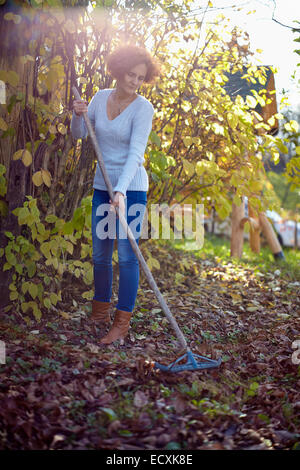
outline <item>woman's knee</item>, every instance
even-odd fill
[[[102,267],[111,267],[112,265],[112,260],[110,259],[105,258],[97,256],[93,256],[92,258],[93,264],[94,266],[99,268]]]
[[[120,241],[119,240],[118,249],[118,255],[119,265],[122,266],[138,266],[138,260],[128,240]]]
[[[92,256],[93,264],[99,266],[111,266],[112,264],[112,254],[113,250],[111,246],[105,246],[105,244],[95,244],[94,243]]]

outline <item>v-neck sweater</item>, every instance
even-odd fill
[[[152,125],[152,121],[154,109],[151,103],[145,98],[138,94],[136,98],[113,120],[109,119],[107,113],[107,99],[114,89],[105,89],[97,92],[93,97],[88,106],[88,116],[93,126],[107,172],[111,182],[114,192],[118,191],[126,195],[127,190],[132,190],[147,191],[149,186],[148,177],[147,173],[143,165],[144,161],[144,155]],[[73,136],[78,139],[87,137],[88,132],[84,120],[82,116],[77,116],[74,111],[71,122],[71,131]],[[103,190],[107,189],[98,162],[93,184],[93,188]]]

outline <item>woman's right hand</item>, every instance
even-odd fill
[[[115,211],[115,209],[117,206],[119,210],[119,212],[120,210],[124,217],[125,211],[125,207],[124,194],[120,192],[116,192],[115,194],[114,192],[114,197],[113,201],[109,201],[111,205],[110,211]]]
[[[73,105],[73,109],[75,113],[77,116],[81,116],[85,113],[86,113],[88,109],[87,102],[88,101],[82,100],[74,100]]]

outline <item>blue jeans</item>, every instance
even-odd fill
[[[109,195],[107,191],[94,189],[92,204],[92,231],[93,253],[94,287],[95,287],[94,300],[105,302],[110,302],[112,294],[112,281],[113,277],[112,260],[114,241],[117,237],[118,249],[119,273],[119,287],[117,309],[129,312],[133,311],[137,294],[139,281],[139,262],[123,229],[115,213],[109,211]],[[143,191],[127,191],[127,196],[125,200],[125,214],[127,222],[132,231],[138,244],[142,229],[142,223],[146,208],[147,200],[147,193]]]

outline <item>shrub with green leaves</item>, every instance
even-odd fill
[[[22,207],[16,208],[12,213],[18,217],[18,223],[22,228],[22,235],[16,236],[10,232],[5,232],[7,239],[7,245],[0,249],[0,257],[4,258],[3,271],[13,270],[12,281],[9,286],[11,304],[6,308],[6,312],[13,307],[22,315],[31,311],[36,321],[40,320],[43,312],[54,310],[59,302],[63,300],[62,284],[65,277],[69,275],[81,280],[89,287],[93,281],[93,269],[91,261],[92,252],[91,233],[91,195],[82,200],[81,206],[77,208],[71,221],[66,222],[54,215],[48,215],[43,219],[36,200],[31,196],[27,196],[27,200]],[[93,295],[93,288],[83,293],[83,298],[91,299]],[[0,184],[4,183],[0,179]]]

